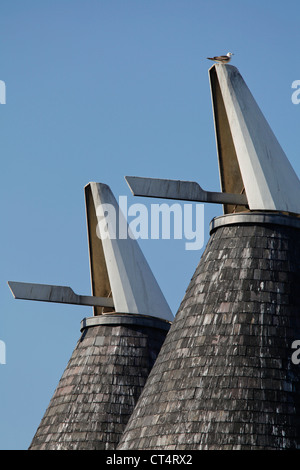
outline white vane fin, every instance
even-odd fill
[[[8,284],[14,297],[18,299],[37,301],[53,302],[58,303],[74,304],[88,306],[114,307],[112,298],[104,298],[100,297],[86,296],[75,294],[71,288],[66,286],[58,286],[42,284],[38,284],[21,282],[9,281]]]
[[[183,200],[224,204],[247,205],[247,197],[243,194],[233,194],[204,191],[197,182],[150,178],[127,176],[125,178],[134,196],[139,196],[161,198]]]
[[[89,231],[89,238],[93,294],[97,293],[97,284],[95,278],[99,272],[99,278],[108,278],[115,309],[117,313],[141,314],[160,318],[171,322],[174,318],[167,302],[139,246],[132,233],[129,233],[129,228],[126,220],[110,188],[104,184],[91,182],[86,187],[87,215]],[[97,238],[92,232],[97,231]],[[98,223],[95,228],[95,219]]]
[[[214,109],[220,171],[222,190],[228,192],[238,192],[244,189],[246,194],[250,210],[259,210],[282,211],[296,214],[300,214],[300,182],[289,161],[243,79],[236,67],[229,65],[214,65],[209,71]]]

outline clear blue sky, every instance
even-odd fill
[[[90,294],[89,265],[83,188],[90,180],[109,184],[115,195],[127,195],[129,203],[152,201],[132,197],[124,179],[125,175],[163,177],[198,181],[206,190],[220,190],[208,75],[211,64],[205,57],[231,51],[235,53],[232,64],[238,67],[295,169],[300,174],[299,147],[300,105],[291,104],[292,82],[300,79],[299,55],[300,31],[299,27],[300,5],[298,0],[275,1],[261,0],[225,1],[180,0],[0,0],[0,77],[7,85],[6,105],[0,105],[1,139],[1,225],[0,340],[5,342],[7,350],[6,364],[0,366],[0,449],[24,449],[28,447],[80,335],[80,319],[93,314],[90,308],[14,300],[7,286],[8,279],[70,286],[80,294]],[[174,313],[178,307],[203,251],[186,251],[184,240],[143,240],[140,245]],[[221,212],[221,206],[205,205],[205,239],[207,243],[209,221]]]

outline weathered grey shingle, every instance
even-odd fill
[[[144,385],[156,357],[165,338],[166,330],[142,325],[127,325],[123,323],[127,316],[122,316],[123,324],[91,326],[84,330],[70,359],[30,446],[30,450],[114,450],[117,445]],[[109,315],[105,316],[109,324]],[[156,324],[160,324],[159,320],[155,320]],[[166,322],[162,322],[166,328]]]
[[[117,449],[124,450],[139,449],[154,450],[228,449],[300,449],[300,366],[291,362],[292,351],[291,346],[294,340],[300,340],[300,229],[276,224],[276,215],[273,224],[258,225],[249,223],[250,213],[247,223],[220,227],[213,232],[163,346]]]

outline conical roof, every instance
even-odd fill
[[[300,299],[298,292],[300,277],[300,219],[264,213],[246,213],[223,216],[214,221],[211,237],[193,277],[170,330],[120,442],[119,450],[143,449],[147,450],[248,449],[300,449],[299,426],[300,422],[300,367],[293,359],[295,341],[300,339]]]
[[[82,320],[82,334],[47,409],[30,446],[30,450],[69,449],[79,450],[90,449],[111,450],[115,448],[139,396],[169,328],[173,316],[164,296],[137,242],[129,231],[128,225],[109,187],[101,183],[91,183],[85,187],[85,193],[91,273],[92,296],[78,295],[70,287],[40,284],[8,282],[15,298],[20,299],[94,306],[94,317]]]
[[[153,450],[300,449],[300,372],[298,356],[294,349],[300,346],[300,299],[297,291],[300,280],[300,181],[237,69],[229,65],[216,64],[209,71],[211,87],[222,193],[209,193],[194,183],[176,181],[139,179],[134,177],[126,178],[135,195],[223,203],[225,215],[214,219],[211,224],[211,237],[192,279],[169,332],[119,444],[118,450]]]
[[[169,324],[163,321],[134,315],[114,315],[86,318],[82,323],[82,334],[78,342],[31,443],[29,450],[114,450],[117,445],[144,385],[169,328]]]

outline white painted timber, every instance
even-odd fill
[[[243,194],[235,194],[207,191],[203,190],[197,182],[191,182],[187,181],[163,179],[127,176],[125,178],[134,196],[139,196],[161,198],[183,200],[223,204],[247,205],[248,204],[246,196]]]
[[[107,271],[114,305],[116,313],[140,314],[155,317],[169,321],[173,321],[174,317],[166,300],[136,240],[130,230],[127,221],[108,185],[92,182],[86,188],[86,192],[91,191],[95,214],[91,214],[91,206],[87,214],[88,220],[96,216],[98,222],[97,235],[101,239],[102,245],[101,250],[97,242],[90,237],[90,249],[93,254],[93,262],[95,266],[99,254],[99,263],[103,264],[101,272]]]
[[[231,132],[241,174],[250,210],[261,210],[282,211],[296,214],[300,214],[300,184],[299,179],[261,111],[237,68],[233,66],[217,64],[212,67],[216,73]]]
[[[42,284],[9,281],[8,283],[13,295],[16,299],[51,302],[59,303],[74,304],[86,306],[114,307],[112,298],[106,298],[89,296],[77,295],[69,286],[58,286]]]

